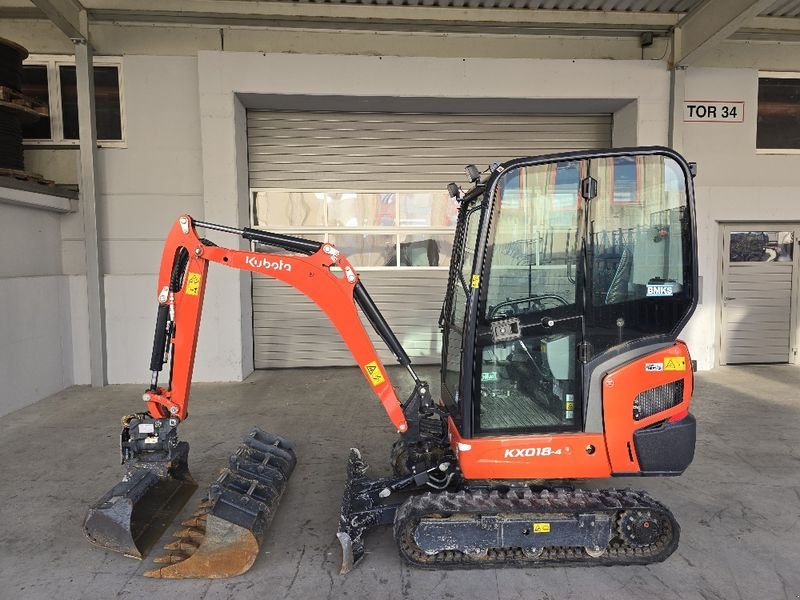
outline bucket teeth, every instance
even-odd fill
[[[171,552],[155,558],[153,562],[157,564],[171,564],[175,563],[180,562],[187,559],[191,555],[183,552]]]
[[[264,534],[276,511],[277,506],[296,463],[296,458],[291,444],[282,439],[256,428],[245,438],[244,443],[230,458],[229,464],[211,486],[209,495],[202,500],[193,515],[182,523],[183,528],[174,534],[175,540],[163,547],[169,552],[153,561],[160,566],[144,573],[145,577],[174,579],[197,578],[225,578],[242,574],[249,570],[257,558]]]
[[[199,516],[194,516],[181,522],[181,525],[185,527],[196,528],[205,528],[208,514],[204,513]]]
[[[191,552],[195,551],[202,542],[198,540],[184,539],[179,539],[163,546],[164,550],[172,551]]]
[[[177,538],[192,540],[197,540],[201,541],[205,537],[206,529],[204,525],[202,528],[196,527],[187,527],[175,533],[174,536]]]

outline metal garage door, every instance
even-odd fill
[[[464,166],[472,162],[483,169],[492,162],[522,156],[586,148],[602,148],[611,146],[611,115],[520,115],[371,113],[248,111],[248,147],[253,226],[333,242],[348,255],[360,272],[363,281],[415,363],[438,363],[441,344],[437,323],[446,280],[454,211],[444,189],[451,180],[465,185]],[[315,306],[292,289],[264,276],[253,276],[254,359],[256,368],[352,364],[351,356],[333,328]],[[392,357],[374,335],[381,358],[393,365]]]
[[[721,364],[754,363],[785,363],[794,361],[794,340],[793,301],[798,258],[794,249],[795,225],[766,225],[748,224],[723,227],[723,279],[721,311]]]

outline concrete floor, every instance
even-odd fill
[[[255,567],[241,578],[217,581],[165,581],[142,578],[141,573],[153,566],[150,560],[139,562],[90,546],[80,530],[86,506],[119,480],[118,437],[119,416],[141,408],[139,386],[111,386],[103,390],[74,387],[0,419],[0,599],[224,598],[369,599],[429,598],[558,600],[563,599],[800,599],[800,369],[788,366],[722,368],[698,376],[694,408],[700,426],[695,462],[682,478],[615,480],[615,485],[643,487],[671,507],[683,528],[680,549],[663,564],[645,567],[517,569],[463,572],[424,572],[407,567],[398,556],[388,528],[369,535],[365,560],[347,578],[337,575],[339,552],[335,536],[346,458],[351,444],[362,448],[376,475],[388,472],[388,448],[394,436],[384,414],[355,368],[258,372],[241,384],[196,384],[188,421],[182,427],[182,437],[191,443],[190,468],[203,487],[209,484],[243,435],[253,423],[296,440],[299,463]],[[408,379],[394,369],[395,385]],[[189,514],[198,500],[192,498],[184,511]],[[435,382],[435,369],[425,374]]]

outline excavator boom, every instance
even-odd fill
[[[317,304],[337,329],[398,433],[413,434],[416,430],[418,406],[431,404],[428,386],[418,378],[405,351],[373,303],[351,263],[334,245],[251,229],[239,229],[198,221],[185,214],[172,226],[164,245],[157,287],[158,308],[151,364],[151,384],[143,395],[148,411],[125,417],[121,437],[122,459],[128,469],[124,479],[90,508],[83,527],[88,538],[96,545],[142,559],[197,487],[188,470],[188,443],[177,440],[177,426],[187,418],[195,354],[210,263],[270,276],[292,286]],[[254,561],[261,540],[296,462],[292,443],[257,429],[232,456],[189,529],[180,532],[179,540],[170,545],[169,565],[147,573],[156,577],[221,577],[246,571]],[[411,397],[402,405],[359,316],[357,305],[417,383]],[[286,255],[223,248],[197,235],[196,226],[227,233],[294,252]],[[165,384],[158,381],[165,364],[170,372]]]

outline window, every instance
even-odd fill
[[[26,144],[35,145],[44,144],[77,145],[79,136],[76,68],[71,58],[62,56],[44,57],[30,57],[23,66],[23,93],[49,105],[51,116],[23,125],[23,134]],[[98,141],[104,146],[119,146],[124,140],[124,124],[121,97],[121,65],[119,59],[95,58],[94,72],[95,94],[95,113]]]
[[[457,205],[446,192],[418,191],[385,191],[381,192],[276,190],[252,190],[252,222],[255,227],[333,243],[359,268],[414,267],[448,267],[452,250],[452,239],[457,213]]]
[[[758,100],[757,135],[756,146],[758,150],[769,152],[788,152],[800,150],[800,74],[771,73],[763,74],[759,79]]]

